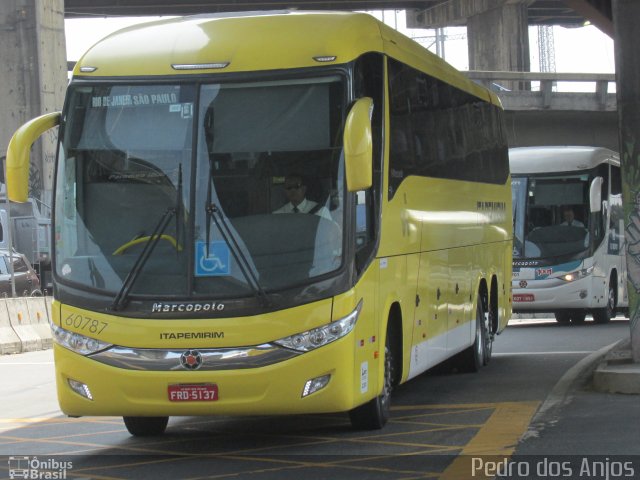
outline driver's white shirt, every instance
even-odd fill
[[[317,204],[317,202],[310,200],[305,198],[297,207],[299,213],[309,213]],[[294,213],[294,206],[290,201],[288,203],[273,212],[273,213],[277,214],[284,213]],[[314,213],[317,215],[332,221],[332,218],[327,208],[323,206]]]

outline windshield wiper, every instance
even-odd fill
[[[133,267],[128,274],[110,308],[115,311],[120,310],[124,305],[133,285],[154,249],[158,243],[167,227],[171,219],[177,212],[174,207],[170,207],[162,215],[148,241],[145,245],[143,250],[136,260]]]
[[[228,222],[217,205],[212,202],[212,185],[213,181],[212,170],[210,170],[210,175],[207,193],[207,201],[205,209],[206,215],[206,237],[205,254],[209,257],[210,234],[211,220],[213,220],[217,228],[220,232],[248,285],[258,300],[262,302],[264,306],[268,307],[272,306],[271,300],[260,284],[256,275],[229,227]]]
[[[211,220],[213,219],[215,223],[238,266],[248,285],[258,300],[262,302],[264,306],[269,307],[273,304],[270,299],[260,284],[257,277],[243,251],[237,242],[228,224],[228,222],[218,205],[213,202],[213,197],[214,177],[213,179],[214,166],[212,157],[214,141],[214,112],[212,108],[207,112],[207,126],[205,134],[207,137],[207,144],[211,146],[208,157],[209,167],[209,173],[205,211],[206,216],[205,225],[206,230],[205,237],[205,255],[209,258],[210,250],[210,240]]]
[[[178,236],[182,196],[182,168],[179,164],[178,179],[178,183],[176,191],[176,205],[167,209],[160,218],[142,251],[136,260],[133,267],[129,272],[122,285],[120,290],[112,302],[111,309],[117,311],[123,307],[135,282],[151,254],[162,237],[172,217],[176,216],[176,238],[179,242],[179,234]],[[179,252],[179,243],[176,243],[176,252]]]

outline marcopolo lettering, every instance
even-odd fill
[[[223,303],[205,303],[204,304],[198,303],[154,303],[152,306],[151,313],[161,313],[184,312],[194,312],[192,313],[205,312],[220,311],[224,310],[225,306]]]

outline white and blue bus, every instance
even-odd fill
[[[624,220],[622,208],[620,161],[617,153],[605,148],[560,146],[556,147],[523,147],[510,149],[510,166],[512,174],[512,201],[514,228],[513,259],[513,313],[553,313],[559,323],[582,323],[590,313],[596,323],[607,323],[618,312],[627,310],[628,304],[626,266],[624,252]]]

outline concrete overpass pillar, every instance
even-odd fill
[[[64,29],[64,0],[1,0],[0,5],[0,57],[2,68],[0,72],[0,155],[4,157],[9,140],[15,129],[28,120],[39,115],[62,108],[67,79],[66,52]],[[34,145],[30,181],[30,194],[50,205],[53,180],[53,170],[55,154],[55,135],[49,133]]]
[[[530,71],[530,63],[527,7],[531,0],[450,0],[424,11],[407,12],[407,25],[412,28],[435,28],[467,24],[469,70],[504,71]],[[507,89],[514,86],[506,84]]]
[[[530,71],[530,57],[528,35],[528,16],[526,3],[507,3],[472,16],[467,19],[467,32],[470,70],[499,71]],[[525,88],[526,84],[516,87],[515,81],[505,87],[512,90]]]
[[[617,100],[619,119],[620,149],[623,183],[623,199],[626,225],[627,261],[629,281],[631,345],[633,358],[636,363],[640,363],[640,91],[637,87],[640,83],[640,60],[637,54],[637,47],[640,43],[640,30],[637,25],[637,21],[640,17],[640,3],[636,0],[613,0],[613,17],[615,33],[615,55],[617,86]]]

